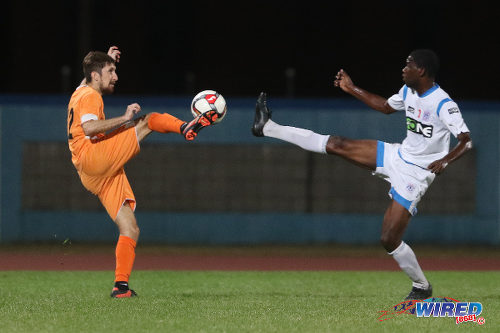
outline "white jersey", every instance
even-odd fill
[[[429,164],[447,155],[449,151],[450,141],[450,132],[456,137],[461,133],[470,132],[463,119],[457,104],[453,101],[445,91],[436,84],[433,87],[420,96],[417,92],[405,85],[400,89],[399,93],[394,95],[388,99],[388,103],[394,110],[406,111],[407,136],[401,144],[400,153],[401,158],[406,161],[426,169]]]

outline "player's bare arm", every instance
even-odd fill
[[[117,46],[111,46],[108,51],[107,53],[110,57],[114,59],[115,63],[119,63],[121,54],[121,52],[118,48]],[[86,85],[87,83],[85,78],[81,81],[80,85]]]
[[[82,124],[82,128],[86,136],[92,137],[100,133],[104,133],[111,130],[115,129],[123,125],[132,120],[135,115],[142,110],[138,103],[134,103],[127,106],[126,112],[122,116],[104,120],[90,120]]]
[[[432,172],[436,174],[440,174],[448,165],[450,163],[458,159],[468,151],[472,148],[472,142],[470,137],[470,133],[460,133],[457,137],[458,141],[459,141],[457,145],[445,156],[441,159],[435,161],[430,164],[427,168]]]
[[[396,111],[387,103],[387,99],[375,94],[369,92],[356,86],[352,81],[349,75],[342,69],[337,73],[333,86],[341,88],[345,92],[350,94],[364,103],[370,107],[376,110],[385,114],[390,114]]]

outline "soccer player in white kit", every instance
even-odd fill
[[[422,300],[432,296],[432,287],[425,276],[412,249],[401,239],[412,216],[417,213],[417,205],[437,174],[441,173],[450,163],[456,160],[472,147],[470,134],[457,105],[435,81],[439,65],[438,57],[432,50],[419,49],[411,52],[402,71],[404,85],[398,93],[387,99],[357,87],[346,72],[340,69],[333,84],[360,100],[370,107],[385,114],[404,110],[406,114],[407,136],[401,144],[389,143],[373,140],[355,140],[333,135],[321,135],[306,129],[279,125],[271,119],[271,112],[267,107],[265,94],[261,93],[257,101],[255,119],[252,129],[253,135],[277,138],[297,145],[312,152],[337,155],[359,166],[369,169],[376,175],[388,181],[391,185],[389,195],[392,200],[384,215],[381,234],[381,244],[413,282],[412,289],[405,300]],[[450,133],[457,137],[459,143],[450,151]]]

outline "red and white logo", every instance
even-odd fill
[[[208,94],[210,95],[206,95],[205,98],[209,103],[213,103],[215,102],[217,98],[216,95],[212,94]]]

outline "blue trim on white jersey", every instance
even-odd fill
[[[392,186],[389,192],[391,195],[393,200],[394,200],[400,204],[407,209],[410,213],[410,214],[414,215],[418,212],[417,211],[416,207],[412,207],[412,204],[413,202],[402,197]]]
[[[424,170],[430,171],[428,169],[415,164],[411,162],[405,160],[402,156],[400,152],[400,149],[398,149],[398,154],[402,161],[403,160],[405,163],[416,166]]]
[[[453,100],[449,99],[451,98],[446,98],[442,100],[438,105],[437,110],[437,114],[439,118],[440,110],[445,103]]]
[[[429,95],[440,87],[439,86],[438,84],[434,84],[433,87],[432,87],[421,95],[418,96],[421,97],[425,97]]]
[[[403,90],[403,100],[407,100],[406,99],[408,88],[405,84]]]
[[[383,167],[384,165],[384,142],[380,141],[377,141],[377,152],[376,163],[376,167]]]

